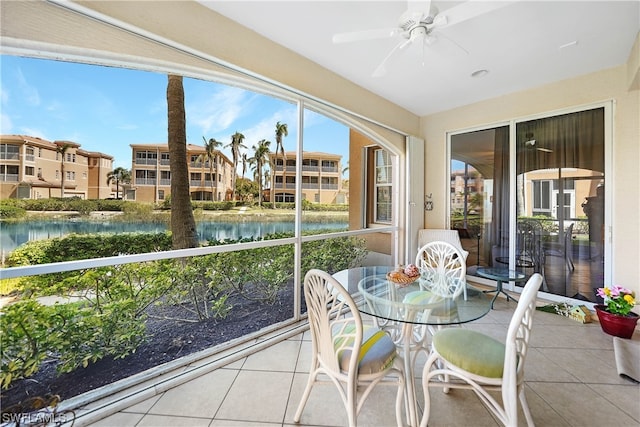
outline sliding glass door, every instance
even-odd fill
[[[471,253],[468,259],[468,271],[473,274],[475,265],[487,265],[518,270],[530,275],[537,272],[544,276],[543,291],[563,297],[596,302],[594,289],[604,284],[605,244],[603,235],[605,220],[605,130],[604,107],[572,113],[516,122],[505,126],[450,136],[451,170],[451,228],[459,229],[463,244]]]

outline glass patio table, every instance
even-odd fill
[[[428,329],[471,322],[484,316],[491,310],[492,300],[480,290],[467,285],[467,293],[466,300],[462,292],[455,298],[447,298],[439,296],[429,291],[429,282],[421,278],[406,286],[389,281],[386,276],[395,267],[386,266],[355,267],[338,272],[333,275],[352,296],[360,312],[373,316],[376,325],[389,332],[403,357],[404,369],[406,377],[405,383],[409,406],[410,425],[419,425],[418,406],[416,401],[413,351],[428,351],[426,344],[426,336]]]

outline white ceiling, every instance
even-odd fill
[[[394,47],[402,40],[401,36],[339,44],[332,43],[333,34],[355,31],[397,27],[398,19],[407,8],[407,1],[223,1],[199,0],[207,7],[304,56],[351,81],[421,116],[513,92],[623,64],[628,60],[636,36],[640,30],[640,1],[519,1],[503,2],[499,8],[457,23],[451,21],[458,13],[467,14],[474,3],[481,7],[488,3],[480,1],[460,2],[432,0],[442,15],[450,16],[449,24],[437,30],[440,36],[436,42],[426,48],[424,60],[421,45],[413,44],[394,54],[388,63],[386,76],[372,77],[373,72]],[[470,73],[484,68],[490,72],[482,78],[472,78]]]

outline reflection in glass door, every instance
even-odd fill
[[[468,274],[474,275],[475,266],[494,266],[520,270],[526,274],[541,273],[544,277],[543,290],[559,296],[595,302],[595,289],[604,285],[604,196],[605,192],[604,155],[604,107],[590,110],[515,123],[515,140],[510,140],[508,126],[450,136],[451,167],[450,228],[459,229],[463,247],[470,252],[467,262]],[[511,175],[510,149],[515,144],[515,175]],[[515,217],[512,210],[511,200],[515,200]]]
[[[592,213],[588,204],[604,186],[604,110],[601,108],[518,123],[516,127],[517,212],[516,233],[519,237],[526,228],[534,231],[530,242],[524,242],[521,238],[516,238],[516,265],[521,256],[532,261],[527,273],[541,272],[545,279],[542,289],[553,294],[586,301],[595,301],[594,289],[603,285],[604,277],[604,259],[600,233],[594,230],[601,230],[604,224],[604,206],[603,202]],[[577,207],[577,200],[582,200],[582,206]]]

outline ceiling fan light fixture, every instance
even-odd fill
[[[471,77],[476,78],[480,78],[486,76],[489,72],[488,70],[484,69],[480,69],[471,73]]]

